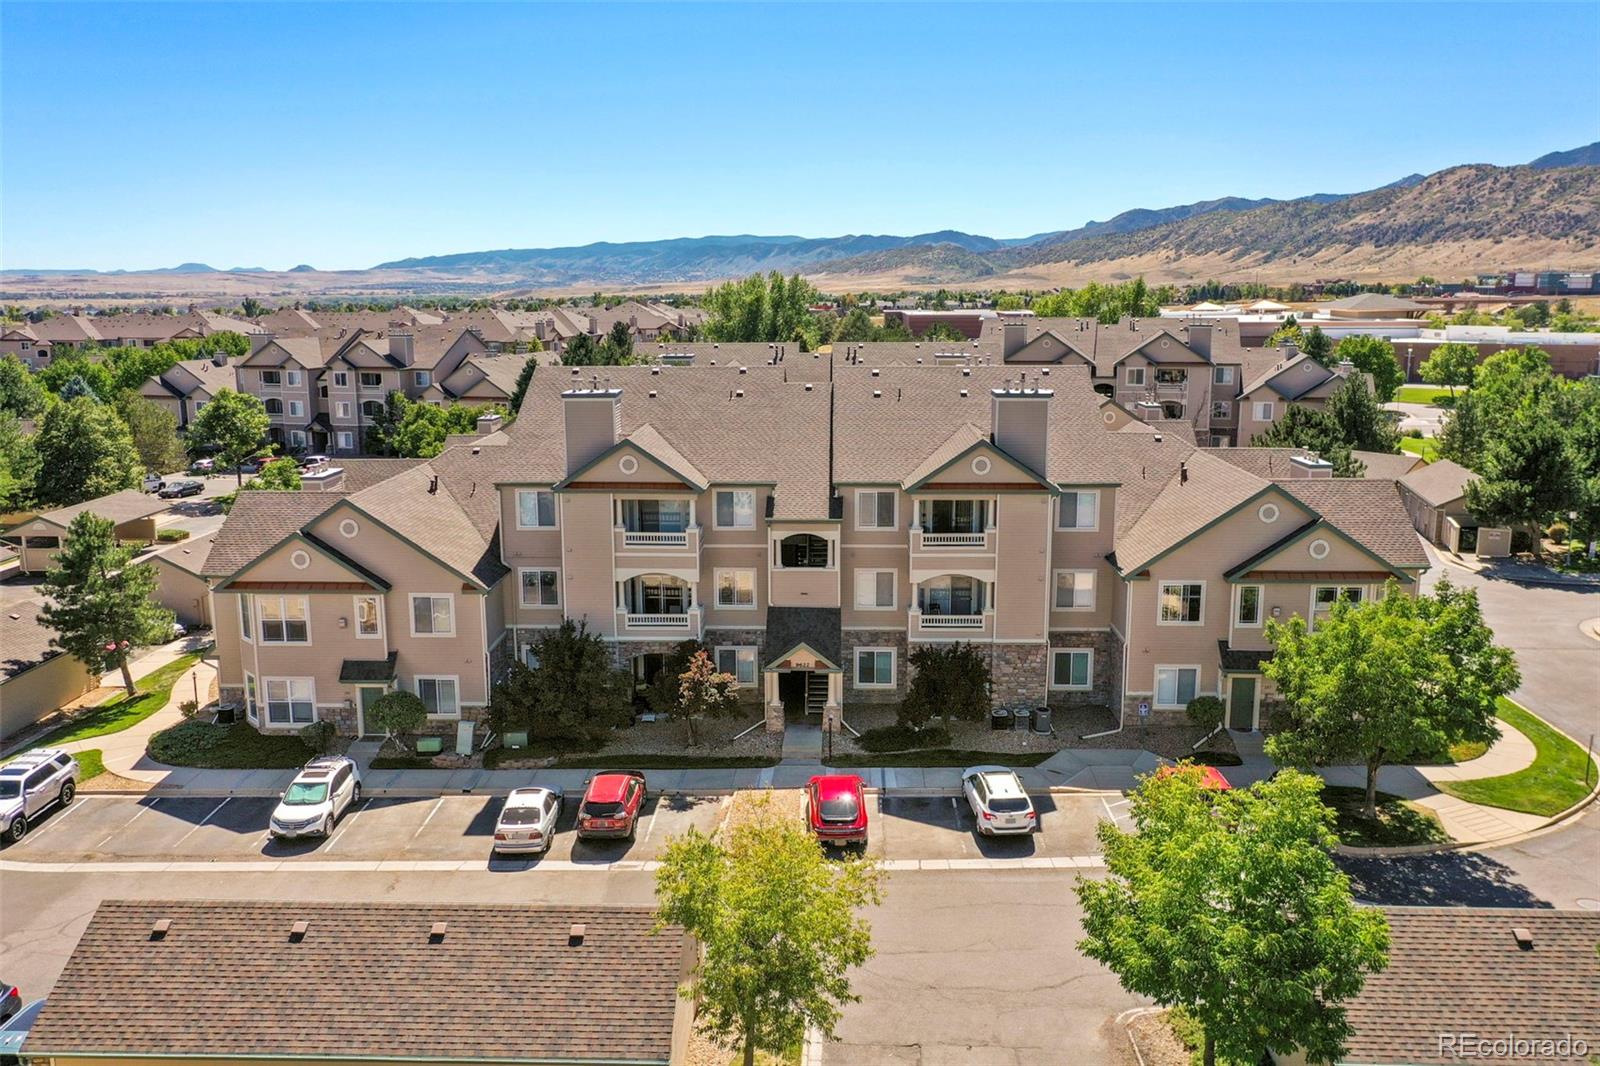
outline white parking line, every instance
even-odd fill
[[[311,859],[205,862],[198,861],[48,862],[0,859],[0,872],[68,873],[81,874],[106,873],[200,873],[211,874],[276,872],[291,869],[304,872],[457,872],[480,873],[490,868],[486,858],[455,860],[363,860],[323,861]],[[1011,859],[880,859],[884,870],[914,872],[943,872],[985,870],[1075,870],[1101,868],[1105,865],[1103,855],[1047,858],[1034,856]],[[545,859],[523,867],[532,877],[541,872],[652,872],[660,867],[659,860],[620,860],[598,863]]]
[[[440,808],[444,801],[444,797],[440,796],[413,835],[410,842],[414,843]]]
[[[656,815],[659,810],[659,805],[657,809],[652,811],[648,817],[648,822],[645,834],[641,843],[648,842],[656,820]]]
[[[44,832],[63,821],[89,800],[96,797],[85,797],[63,809],[57,808],[50,819],[37,829],[30,829],[30,834],[35,835]]]
[[[150,799],[148,804],[140,803],[138,812],[121,826],[106,836],[96,847],[101,848],[114,839],[145,813],[154,808],[156,804],[160,802],[160,797]]]
[[[224,799],[215,807],[198,823],[175,842],[172,846],[174,850],[186,840],[192,834],[209,822],[210,818],[223,808],[231,799],[231,797]]]
[[[330,851],[335,845],[343,837],[359,815],[373,800],[365,799],[353,810],[349,814],[322,850]]]

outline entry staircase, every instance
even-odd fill
[[[805,711],[807,715],[822,715],[828,699],[829,686],[827,673],[814,672],[808,675],[805,696]]]

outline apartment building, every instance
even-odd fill
[[[211,358],[180,361],[166,371],[147,380],[140,388],[140,395],[172,413],[177,420],[179,430],[186,429],[196,414],[223,388],[236,388],[238,374],[225,353],[219,353]]]
[[[39,370],[49,365],[53,347],[50,341],[41,339],[31,325],[24,325],[0,327],[0,356],[13,355],[31,370]]]
[[[762,366],[569,368],[536,375],[517,423],[453,442],[442,455],[350,492],[243,495],[219,533],[204,568],[213,585],[223,686],[263,729],[288,729],[322,717],[359,732],[361,708],[393,685],[419,693],[440,729],[480,715],[497,673],[563,620],[581,621],[612,646],[617,664],[648,680],[678,641],[702,639],[776,728],[787,713],[846,714],[851,705],[903,696],[911,651],[927,643],[970,641],[989,659],[998,704],[1108,705],[1124,718],[1178,714],[1196,694],[1220,694],[1236,727],[1253,728],[1261,715],[1266,618],[1318,617],[1336,602],[1375,595],[1390,578],[1412,591],[1427,561],[1392,479],[1332,480],[1322,461],[1260,449],[1203,449],[1137,419],[1119,419],[1086,363],[1036,367],[832,365],[832,380],[795,380],[781,362]]]

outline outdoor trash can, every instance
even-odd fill
[[[1010,713],[1008,709],[1002,707],[991,710],[991,729],[995,731],[1001,731],[1010,728],[1011,724],[1010,717]]]
[[[1048,734],[1052,732],[1052,713],[1050,707],[1042,706],[1034,709],[1032,729],[1035,733]]]
[[[1014,724],[1014,728],[1019,731],[1025,731],[1029,728],[1031,713],[1028,708],[1016,708],[1012,713]]]

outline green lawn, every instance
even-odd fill
[[[1445,401],[1445,405],[1451,403],[1451,390],[1446,387],[1427,385],[1403,385],[1397,389],[1393,398],[1393,402],[1432,404],[1438,404],[1441,399]],[[1458,387],[1454,392],[1457,397],[1468,391]]]
[[[1011,752],[995,752],[941,748],[931,748],[908,751],[858,754],[842,754],[822,760],[827,765],[844,768],[889,767],[962,767],[989,764],[1017,767],[1030,767],[1038,765],[1056,753],[1052,751],[1023,753]]]
[[[1437,441],[1433,438],[1427,438],[1401,437],[1399,442],[1401,450],[1407,453],[1421,456],[1424,460],[1430,463],[1440,458],[1440,451]]]
[[[1596,769],[1583,748],[1516,703],[1502,697],[1497,714],[1503,722],[1525,734],[1537,748],[1535,762],[1523,770],[1502,776],[1455,782],[1438,782],[1439,790],[1469,802],[1548,817],[1564,811],[1584,798],[1596,783]]]
[[[46,734],[33,746],[50,746],[97,737],[127,729],[164,707],[171,697],[173,686],[179,677],[201,659],[203,651],[188,654],[135,681],[138,694],[131,697],[125,694],[80,715],[74,720]]]
[[[80,784],[86,783],[105,772],[103,761],[102,752],[97,749],[80,750],[75,756],[80,768]]]
[[[299,768],[317,754],[296,735],[272,735],[259,733],[247,723],[240,722],[232,725],[217,725],[197,720],[189,720],[151,736],[147,751],[153,760],[169,765],[209,768],[248,769],[268,768],[273,769]]]
[[[1354,847],[1388,847],[1446,842],[1450,841],[1436,815],[1425,807],[1380,791],[1377,796],[1377,822],[1364,817],[1365,789],[1337,786],[1324,786],[1322,793],[1323,801],[1334,810],[1336,818],[1335,830],[1343,844]]]

